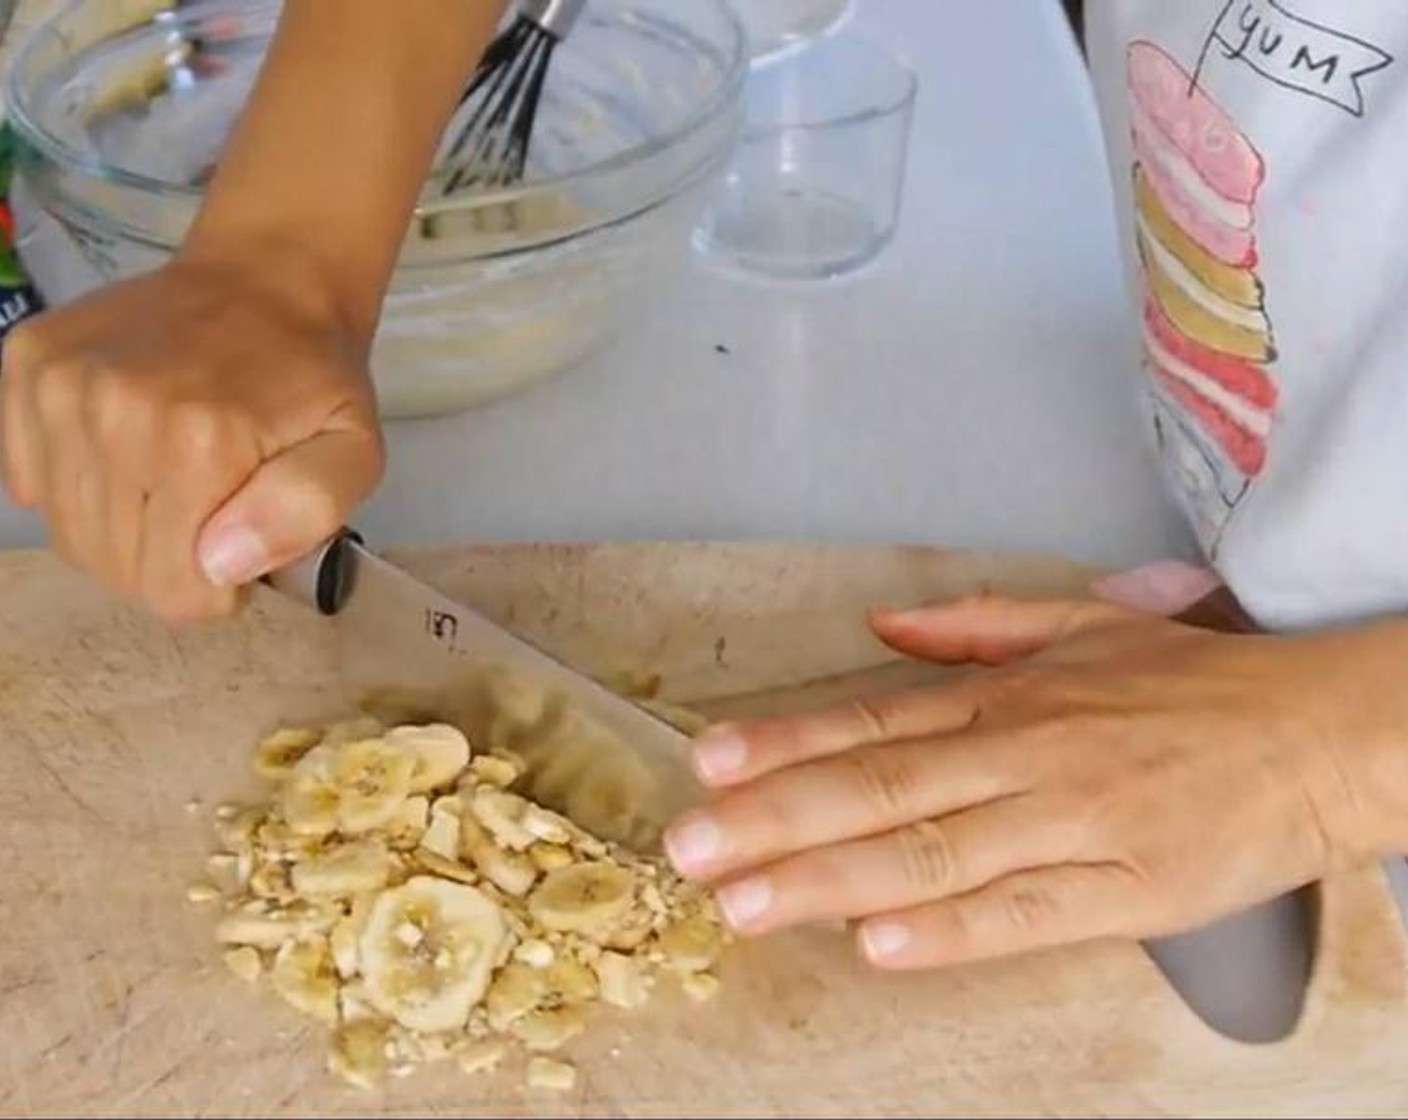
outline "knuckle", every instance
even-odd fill
[[[227,428],[227,420],[218,409],[203,401],[177,403],[170,406],[167,422],[168,439],[177,451],[193,458],[208,458],[220,450],[225,439]]]
[[[103,363],[91,371],[88,391],[89,415],[95,437],[105,445],[123,440],[132,434],[134,421],[148,405],[147,397],[121,369]]]
[[[67,426],[81,405],[84,383],[83,371],[68,362],[47,363],[35,371],[33,383],[33,397],[35,410],[42,421],[51,426],[61,424]]]
[[[856,722],[866,733],[868,737],[877,740],[886,740],[893,737],[898,720],[897,702],[894,697],[882,696],[870,696],[856,699],[850,702],[851,713]]]
[[[947,893],[959,879],[958,860],[950,839],[944,829],[934,822],[923,822],[900,832],[901,864],[906,881],[913,888],[927,895]]]
[[[851,751],[844,759],[844,765],[850,769],[852,781],[858,786],[872,811],[885,820],[901,818],[910,811],[923,780],[916,767],[905,753],[883,749]]]
[[[20,374],[43,356],[46,327],[34,318],[15,325],[5,336],[0,346],[0,365],[8,375]]]
[[[1028,700],[1034,694],[1039,694],[1045,679],[1044,670],[1032,661],[1022,661],[1005,665],[995,672],[987,674],[977,687],[990,705],[1003,705]]]
[[[1025,933],[1038,934],[1055,924],[1062,915],[1062,906],[1056,896],[1047,889],[1031,886],[1015,886],[1004,894],[1003,909],[1007,923],[1012,927]]]

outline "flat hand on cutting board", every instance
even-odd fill
[[[301,555],[341,525],[348,512],[378,481],[383,451],[362,347],[310,301],[289,296],[291,259],[283,256],[280,287],[233,264],[179,262],[144,277],[123,283],[21,325],[6,339],[0,397],[5,485],[17,502],[44,514],[55,552],[117,593],[145,603],[174,623],[203,619],[231,612],[240,586]]]
[[[888,969],[928,968],[1104,937],[1147,938],[1189,930],[1316,880],[1340,862],[1401,849],[1408,792],[1408,765],[1400,746],[1408,715],[1403,676],[1408,659],[1408,628],[1399,622],[1332,634],[1280,637],[1213,633],[1109,603],[1021,601],[987,597],[907,612],[877,613],[871,623],[881,639],[904,654],[946,664],[992,666],[951,684],[882,697],[802,717],[717,726],[696,741],[696,769],[715,793],[713,801],[676,823],[667,839],[672,860],[685,873],[713,884],[732,926],[756,935],[823,920],[856,919],[859,947],[871,964]]]

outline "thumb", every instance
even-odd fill
[[[998,596],[987,595],[902,611],[872,611],[870,618],[872,628],[884,643],[909,656],[947,664],[975,663],[998,666],[1028,656],[1076,635],[1126,620],[1128,613],[1121,607],[1100,601],[1019,600]]]
[[[324,432],[269,458],[206,522],[197,540],[197,554],[205,577],[218,587],[240,587],[300,558],[345,525],[351,512],[380,480],[384,457],[379,437],[362,429]]]

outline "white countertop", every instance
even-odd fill
[[[633,538],[774,538],[844,539],[1055,551],[1096,563],[1138,562],[1184,544],[1134,424],[1136,351],[1124,307],[1101,144],[1079,58],[1055,0],[995,4],[987,0],[855,0],[854,27],[899,47],[921,76],[904,210],[896,242],[863,273],[819,288],[752,287],[721,278],[698,260],[657,319],[583,367],[482,411],[451,419],[391,425],[388,478],[357,520],[373,542]],[[42,533],[33,521],[0,503],[0,547],[38,543]]]

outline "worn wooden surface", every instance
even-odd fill
[[[572,1054],[584,1076],[565,1099],[524,1094],[518,1068],[475,1079],[433,1070],[368,1098],[323,1074],[324,1037],[293,1014],[224,972],[210,938],[211,918],[183,900],[210,844],[207,816],[186,811],[192,799],[208,806],[249,789],[248,756],[254,736],[278,721],[330,711],[340,702],[326,623],[271,595],[262,595],[239,623],[176,636],[116,604],[42,555],[0,555],[0,1105],[3,1115],[896,1115],[1170,1115],[1408,1114],[1408,1022],[1404,940],[1377,868],[1326,885],[1317,966],[1303,1021],[1288,1041],[1254,1048],[1220,1039],[1188,1011],[1137,946],[1107,943],[921,977],[880,977],[860,969],[844,939],[824,933],[795,934],[741,948],[727,966],[725,994],[705,1012],[666,998],[643,1015],[607,1015]],[[954,596],[987,585],[1027,592],[1080,588],[1085,574],[1047,563],[885,548],[647,545],[403,552],[399,558],[434,582],[594,671],[661,670],[672,697],[733,711],[815,703],[850,691],[837,675],[865,669],[871,682],[901,679],[860,623],[863,606]]]

